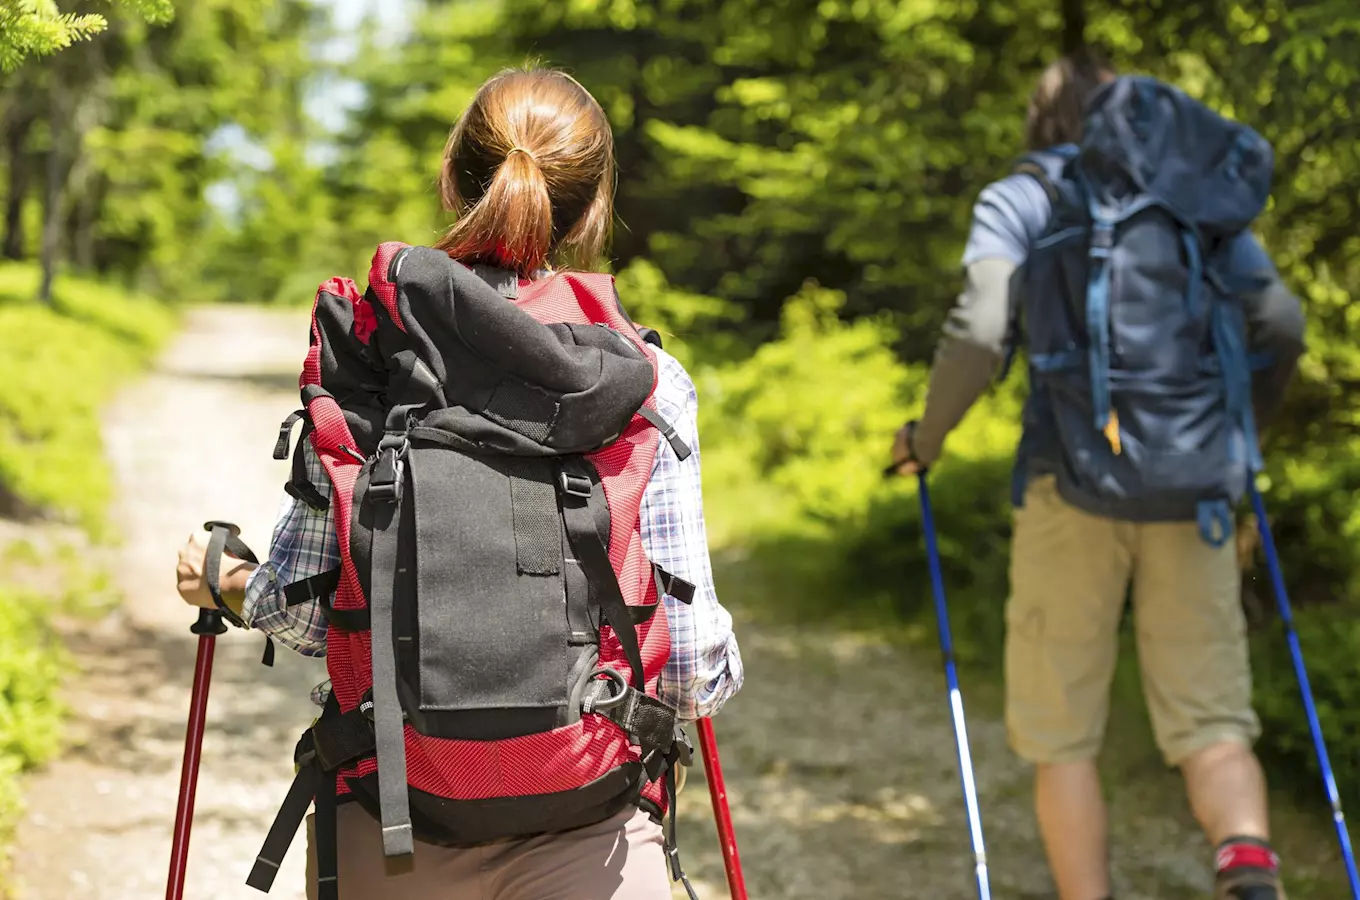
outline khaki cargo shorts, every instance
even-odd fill
[[[1034,763],[1063,763],[1095,758],[1102,745],[1118,645],[1118,632],[1130,579],[1142,681],[1157,744],[1168,764],[1176,765],[1208,745],[1231,739],[1251,745],[1261,730],[1251,704],[1251,684],[1245,619],[1240,600],[1240,577],[1234,541],[1215,549],[1200,538],[1196,523],[1134,523],[1102,518],[1075,509],[1060,498],[1053,477],[1032,479],[1022,508],[1015,513],[1005,655],[1006,718],[1010,744],[1019,756]]]

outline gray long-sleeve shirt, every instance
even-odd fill
[[[1026,174],[1014,174],[989,186],[979,196],[963,261],[966,284],[948,318],[932,367],[925,410],[912,439],[917,460],[929,465],[939,458],[946,437],[987,389],[1003,360],[1013,298],[1009,283],[1016,269],[1024,262],[1034,241],[1041,235],[1051,214],[1051,203],[1040,182]],[[1263,428],[1278,408],[1304,349],[1304,320],[1300,301],[1284,286],[1270,260],[1254,237],[1246,233],[1233,245],[1230,265],[1242,273],[1265,277],[1267,287],[1244,297],[1250,352],[1270,355],[1272,366],[1253,377],[1253,400],[1258,423]]]

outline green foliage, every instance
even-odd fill
[[[761,610],[782,620],[830,618],[886,630],[903,621],[916,632],[931,622],[929,578],[912,480],[882,477],[894,431],[920,408],[928,367],[903,365],[895,356],[896,330],[881,320],[840,318],[842,295],[810,285],[784,305],[780,335],[746,358],[699,370],[706,495],[715,545],[740,549],[766,581],[782,587],[742,596],[742,603],[762,607],[766,598],[777,606]],[[950,438],[948,458],[931,474],[940,549],[960,638],[960,657],[970,660],[994,657],[1001,634],[1000,604],[1006,594],[1010,464],[1018,432],[1018,385],[1011,381],[987,396]]]
[[[837,317],[845,296],[810,283],[784,305],[779,338],[760,346],[750,358],[720,369],[705,384],[703,431],[718,434],[718,452],[707,457],[710,474],[718,455],[718,478],[725,480],[724,489],[740,492],[758,486],[779,498],[761,509],[771,520],[844,527],[856,520],[863,499],[880,485],[883,451],[905,417],[902,402],[910,387],[920,386],[920,374],[906,371],[891,352],[892,330],[881,322],[865,318],[849,324]],[[738,451],[726,462],[720,458],[733,447]],[[747,518],[742,525],[757,528],[760,523]]]
[[[110,497],[110,482],[100,440],[99,413],[119,381],[139,371],[170,332],[174,320],[164,305],[95,282],[75,278],[59,280],[52,308],[33,300],[39,273],[30,265],[0,264],[0,381],[8,387],[0,397],[0,483],[26,505],[56,510],[96,529],[100,525]]]
[[[76,42],[88,40],[107,29],[108,22],[103,15],[95,14],[60,13],[55,0],[0,0],[0,72],[14,71],[28,56],[45,56],[66,48]],[[173,18],[174,11],[170,0],[121,0],[121,5],[128,7],[148,21],[165,22]]]
[[[1328,749],[1345,805],[1353,808],[1360,799],[1360,694],[1360,685],[1355,677],[1355,660],[1360,657],[1360,627],[1352,612],[1342,607],[1324,607],[1297,618],[1296,625]],[[1292,661],[1280,626],[1272,621],[1272,627],[1260,630],[1253,643],[1255,700],[1267,737],[1263,745],[1275,772],[1284,773],[1288,783],[1305,796],[1323,800],[1321,777]]]
[[[309,126],[301,106],[307,81],[316,71],[305,41],[323,38],[311,0],[197,0],[179,6],[172,21],[156,15],[157,28],[132,16],[114,16],[105,35],[52,58],[24,65],[0,82],[0,118],[5,122],[7,185],[0,183],[7,204],[19,211],[20,229],[5,236],[7,253],[18,260],[36,257],[46,205],[41,174],[54,164],[62,179],[60,225],[62,254],[83,269],[119,279],[159,296],[202,295],[202,267],[214,250],[202,239],[216,218],[206,191],[250,167],[237,156],[262,138],[300,143]],[[141,0],[142,9],[169,7],[163,0]]]
[[[688,367],[734,358],[747,349],[737,330],[742,320],[742,308],[727,301],[678,289],[671,285],[660,268],[646,258],[637,258],[616,275],[617,288],[631,318],[640,325],[653,328],[661,335],[665,349]]]
[[[54,757],[61,747],[60,728],[65,711],[56,694],[62,676],[69,665],[66,652],[47,624],[48,599],[0,587],[0,839],[7,839],[18,820],[20,809],[19,774]]]

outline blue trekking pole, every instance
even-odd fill
[[[1286,634],[1297,679],[1303,699],[1312,738],[1321,769],[1348,878],[1352,898],[1360,900],[1360,880],[1335,778],[1322,732],[1312,691],[1305,667],[1300,643],[1294,623],[1281,568],[1262,497],[1254,484],[1249,482],[1248,488],[1258,524],[1274,594]]]
[[[919,473],[919,498],[939,633],[950,697],[950,705],[958,753],[961,777],[970,829],[978,891],[981,900],[990,900],[990,889],[978,799],[958,679],[932,508],[925,470]]]

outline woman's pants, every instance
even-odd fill
[[[341,900],[668,900],[671,896],[661,826],[635,807],[598,824],[563,833],[478,847],[449,849],[417,842],[413,856],[389,862],[384,858],[379,824],[357,803],[342,803],[338,810],[338,886]],[[313,819],[308,817],[308,900],[316,900],[316,868]]]

